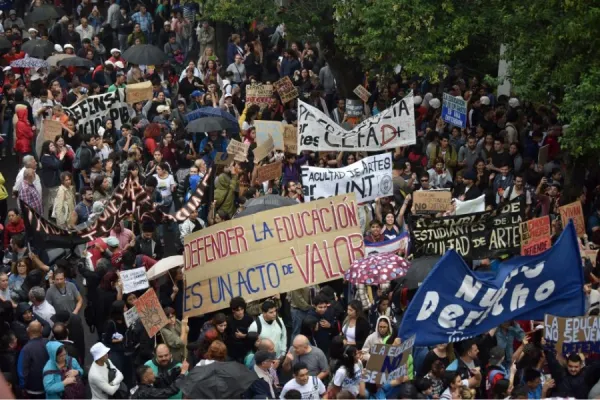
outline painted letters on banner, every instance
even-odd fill
[[[451,95],[445,92],[443,95],[442,116],[443,120],[448,123],[457,127],[466,128],[467,112],[467,101]]]
[[[375,151],[411,145],[416,143],[413,92],[389,108],[380,113],[365,120],[349,131],[342,128],[321,111],[299,100],[298,108],[298,150],[323,151]]]
[[[542,320],[546,313],[566,317],[583,315],[585,311],[585,295],[582,289],[584,282],[580,259],[578,239],[571,223],[550,250],[537,256],[525,257],[515,257],[499,264],[495,277],[472,271],[456,251],[448,251],[435,266],[419,288],[404,315],[398,337],[406,339],[416,334],[416,345],[423,346],[456,342],[477,336],[509,320]]]
[[[567,225],[569,220],[572,219],[575,225],[576,230],[579,237],[583,237],[586,233],[585,228],[585,222],[582,209],[581,202],[577,201],[558,208],[560,213],[563,226]]]
[[[357,95],[363,102],[368,102],[369,98],[371,97],[371,93],[363,86],[362,85],[358,85],[353,91],[353,93]]]
[[[365,158],[348,166],[334,169],[302,166],[302,177],[304,197],[305,202],[352,192],[356,193],[358,202],[362,203],[374,200],[379,197],[385,197],[393,195],[392,167],[392,158],[390,152]]]
[[[280,161],[275,163],[265,165],[257,167],[257,181],[262,182],[268,181],[274,179],[278,179],[282,174],[282,162]]]
[[[221,223],[186,236],[184,240],[184,258],[186,285],[184,293],[184,315],[191,317],[227,308],[232,297],[241,296],[248,302],[280,293],[340,278],[353,261],[364,257],[363,240],[357,214],[356,195],[352,194],[271,210]]]
[[[548,250],[551,246],[551,233],[549,216],[542,217],[529,220],[521,223],[520,227],[521,241],[521,255],[536,255]]]
[[[135,306],[130,308],[125,312],[124,313],[125,323],[127,327],[129,327],[139,320],[139,315],[138,315],[136,307]]]
[[[131,121],[130,109],[125,100],[125,89],[118,89],[116,91],[84,98],[73,105],[63,109],[67,116],[74,118],[77,124],[77,130],[80,135],[89,134],[97,134],[100,127],[103,127],[103,120],[107,118],[111,119],[116,129],[120,129],[123,124]]]
[[[136,291],[145,289],[149,287],[149,283],[147,278],[146,271],[145,267],[139,267],[139,268],[121,271],[120,275],[123,285],[123,293],[126,294]]]
[[[270,100],[273,95],[273,85],[261,84],[253,85],[246,86],[246,104],[256,104],[260,106],[260,108],[265,108],[270,104]]]
[[[381,344],[374,344],[369,350],[369,358],[366,367],[363,371],[362,380],[365,382],[381,385],[389,383],[393,380],[408,375],[407,365],[415,342],[415,335],[397,346]]]
[[[520,224],[523,218],[521,196],[492,211],[482,213],[440,218],[432,218],[428,216],[414,215],[410,221],[413,234],[416,253],[420,255],[443,255],[448,249],[453,249],[466,258],[480,259],[507,254],[519,254],[521,242],[520,237]]]
[[[141,296],[134,303],[140,319],[150,338],[154,337],[164,326],[168,324],[168,320],[153,288],[150,288]]]
[[[573,353],[582,353],[587,354],[596,353],[600,353],[600,316],[560,317],[546,314],[544,326],[544,335],[546,342],[546,346],[553,348],[559,354],[567,355]]]

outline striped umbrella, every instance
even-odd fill
[[[40,59],[32,57],[27,57],[25,58],[16,60],[10,63],[10,66],[16,68],[32,68],[36,69],[43,68],[48,68],[49,65],[47,61]]]

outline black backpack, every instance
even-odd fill
[[[260,319],[260,316],[259,316],[254,319],[257,326],[257,334],[260,336],[262,329],[262,323]],[[284,327],[279,316],[277,316],[275,321],[280,328],[283,336],[283,332],[286,332]]]

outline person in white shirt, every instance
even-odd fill
[[[34,157],[30,155],[23,156],[23,167],[19,172],[16,178],[15,184],[13,187],[13,194],[18,193],[20,189],[23,182],[24,173],[26,169],[30,168],[31,169],[36,170],[37,166],[37,163]],[[42,187],[40,178],[38,174],[36,173],[33,184],[38,193],[42,196]]]
[[[54,324],[52,320],[52,316],[56,314],[54,307],[45,300],[45,291],[42,287],[36,286],[30,290],[29,294],[29,298],[33,306],[33,312],[46,321],[52,328]]]
[[[283,320],[277,316],[277,308],[274,302],[270,300],[266,300],[261,306],[262,314],[252,323],[248,329],[248,332],[258,332],[261,339],[268,338],[275,344],[275,351],[278,357],[284,356],[286,354],[287,334]]]
[[[306,364],[302,362],[299,362],[293,366],[293,371],[294,379],[287,382],[283,388],[279,398],[285,399],[286,393],[291,390],[298,390],[302,395],[302,399],[321,399],[326,391],[326,387],[318,377],[309,375],[308,368]]]
[[[51,119],[53,113],[53,109],[55,102],[49,99],[47,91],[42,91],[39,98],[34,101],[32,105],[32,111],[35,122],[36,127],[39,132],[42,124],[43,119]]]
[[[199,217],[197,210],[193,210],[190,214],[188,218],[179,226],[180,236],[182,244],[185,236],[201,229],[204,229],[206,225],[204,221]]]
[[[115,394],[124,378],[122,373],[109,361],[109,351],[111,350],[100,341],[91,347],[90,352],[94,361],[91,365],[89,371],[88,378],[92,395],[92,399],[107,399]],[[112,377],[112,382],[109,378],[109,370],[113,370],[114,378]]]
[[[76,27],[75,30],[80,36],[80,40],[89,39],[90,41],[93,39],[94,33],[95,35],[94,29],[90,24],[89,26],[88,21],[85,17],[80,19],[81,24]]]

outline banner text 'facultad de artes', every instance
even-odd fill
[[[354,260],[364,258],[364,246],[357,212],[356,195],[349,194],[271,210],[221,223],[186,236],[184,242],[184,259],[186,284],[184,296],[184,315],[191,317],[226,308],[233,297],[241,296],[250,301],[343,277],[344,272]]]

